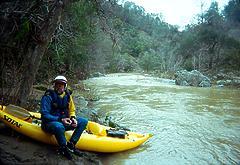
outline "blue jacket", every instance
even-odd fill
[[[62,95],[58,95],[54,90],[47,90],[41,100],[41,116],[43,124],[48,122],[57,121],[61,121],[62,118],[74,116],[75,118],[75,107],[73,103],[72,98],[69,92],[65,91]],[[73,104],[73,105],[70,106],[69,104]]]

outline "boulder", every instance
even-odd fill
[[[209,87],[211,86],[211,82],[209,78],[206,76],[205,76],[200,72],[196,70],[191,70],[193,71],[189,72],[185,70],[180,70],[182,71],[177,71],[175,74],[175,81],[176,85],[184,86],[188,86],[203,87]]]
[[[105,75],[99,72],[94,72],[96,73],[92,73],[90,76],[90,78],[99,77],[104,77]]]
[[[219,80],[216,82],[217,86],[231,86],[240,87],[240,79],[236,78],[235,79],[229,80]]]

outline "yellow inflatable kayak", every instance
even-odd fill
[[[128,131],[124,131],[125,133],[120,131],[116,131],[109,127],[104,126],[94,122],[89,122],[87,128],[82,135],[76,146],[78,149],[83,150],[98,152],[103,152],[107,153],[125,151],[136,147],[140,145],[149,139],[153,135],[149,134],[141,134],[133,132]],[[40,113],[32,112],[26,110],[20,107],[12,105],[4,106],[0,106],[0,120],[10,127],[18,132],[36,140],[49,144],[58,145],[54,136],[43,131],[42,132],[41,126]],[[72,136],[73,131],[67,131],[66,134],[67,140]]]

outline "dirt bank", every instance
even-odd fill
[[[73,155],[73,160],[69,161],[64,157],[58,154],[57,153],[57,147],[55,146],[47,145],[33,140],[14,131],[7,127],[2,123],[0,123],[0,164],[9,165],[14,164],[14,165],[18,164],[27,165],[34,164],[39,165],[44,164],[44,165],[48,164],[55,165],[97,165],[102,164],[96,154],[87,152],[82,152],[84,156],[78,157],[80,156]]]

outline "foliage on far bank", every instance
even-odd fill
[[[213,2],[207,11],[202,11],[197,17],[194,23],[187,25],[183,31],[179,31],[177,26],[170,25],[163,21],[162,14],[152,14],[146,13],[144,9],[131,2],[126,2],[122,5],[111,2],[100,3],[103,16],[98,14],[91,3],[86,1],[77,2],[68,8],[65,18],[62,22],[62,31],[57,31],[59,36],[51,45],[47,54],[52,59],[54,67],[60,72],[71,74],[78,78],[86,78],[92,72],[99,71],[104,73],[113,72],[129,72],[139,70],[165,72],[173,72],[180,69],[205,71],[222,69],[231,70],[239,70],[240,58],[240,40],[239,31],[240,23],[237,16],[240,12],[238,1],[231,0],[222,12],[219,10],[217,2]],[[43,60],[42,67],[46,66],[45,60]],[[66,33],[71,34],[68,38]]]

